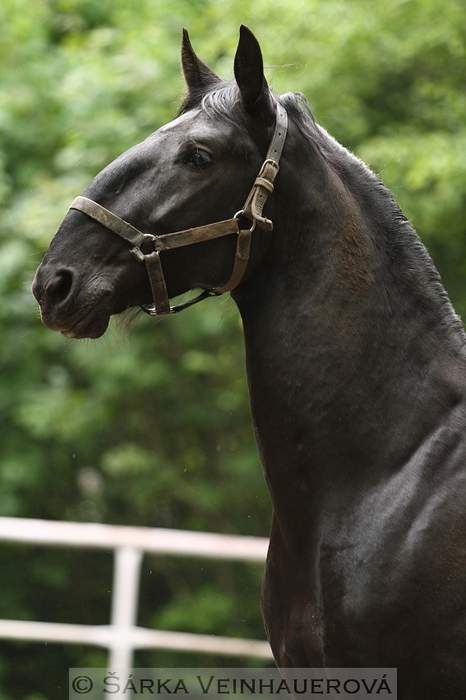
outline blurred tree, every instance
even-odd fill
[[[181,26],[188,26],[199,53],[219,73],[230,78],[239,23],[247,23],[261,38],[269,79],[276,91],[300,90],[310,99],[317,119],[337,138],[368,162],[391,188],[431,250],[459,312],[466,312],[464,221],[466,217],[464,61],[466,22],[461,0],[388,0],[382,4],[359,0],[288,0],[284,3],[207,0],[173,0],[169,2],[108,0],[6,0],[0,6],[0,283],[1,296],[0,511],[2,515],[139,524],[267,535],[270,506],[250,428],[239,319],[231,302],[220,298],[160,324],[139,318],[127,329],[117,324],[101,341],[76,343],[42,329],[29,289],[34,270],[69,202],[103,165],[175,115],[183,90],[178,61]],[[167,628],[261,637],[258,571],[248,566],[200,565],[167,559],[147,562],[142,587],[141,622]],[[107,556],[1,547],[2,588],[0,617],[96,623],[107,621],[111,567]],[[0,700],[61,698],[68,666],[103,663],[103,655],[92,650],[3,644],[0,669]],[[164,655],[164,665],[196,663],[192,658]]]

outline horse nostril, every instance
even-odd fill
[[[64,301],[68,297],[73,285],[73,273],[67,269],[59,269],[54,275],[48,283],[46,287],[46,294],[50,302],[59,303]]]
[[[43,295],[43,292],[41,283],[40,283],[38,274],[36,272],[36,274],[33,281],[31,289],[32,293],[36,300],[40,303]]]

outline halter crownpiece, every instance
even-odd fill
[[[130,252],[141,262],[145,264],[151,287],[154,305],[142,307],[145,312],[153,316],[164,315],[178,312],[210,296],[216,296],[235,289],[243,279],[249,260],[252,234],[256,227],[268,231],[273,229],[273,222],[263,216],[263,210],[268,198],[272,194],[287,133],[288,119],[286,109],[276,101],[276,120],[274,133],[265,159],[242,208],[230,219],[184,230],[161,235],[143,232],[93,200],[82,196],[75,197],[69,208],[82,212],[131,244]],[[223,286],[206,289],[199,295],[182,304],[171,306],[160,256],[161,252],[233,234],[237,236],[236,250],[232,271],[228,280]],[[147,241],[154,247],[150,253],[143,253],[142,246]],[[245,229],[240,226],[245,219],[252,225]]]

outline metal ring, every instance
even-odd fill
[[[149,240],[155,243],[157,240],[158,236],[154,234],[147,233],[143,233],[143,239],[145,240]]]
[[[250,226],[249,231],[251,234],[254,230],[256,226],[256,219],[245,214],[244,210],[242,209],[241,209],[234,214],[233,218],[238,220],[241,216],[252,223],[251,228]]]
[[[130,253],[131,253],[141,262],[145,261],[146,254],[142,251],[141,246],[144,242],[144,240],[149,240],[154,243],[154,251],[151,251],[151,253],[156,251],[157,247],[156,243],[158,238],[155,234],[143,233],[143,240],[139,246],[135,246],[130,249]]]

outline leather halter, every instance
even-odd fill
[[[273,222],[263,216],[263,210],[269,196],[273,192],[275,179],[279,169],[279,163],[286,137],[288,121],[286,109],[276,101],[276,120],[274,133],[265,159],[242,208],[230,219],[176,232],[161,235],[143,232],[93,200],[82,196],[75,197],[69,208],[79,210],[131,244],[131,253],[141,262],[145,264],[152,291],[154,306],[142,306],[145,312],[152,316],[176,313],[210,296],[220,295],[237,287],[244,276],[250,256],[251,236],[256,227],[270,232],[273,228]],[[237,236],[236,250],[232,271],[228,281],[222,286],[204,290],[201,294],[182,304],[171,306],[160,256],[161,252],[233,234]],[[143,253],[142,246],[148,243],[154,248],[150,253]],[[241,228],[245,220],[250,224],[250,228]]]

